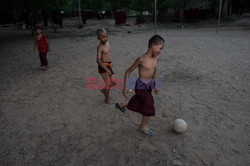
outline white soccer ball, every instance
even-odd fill
[[[173,127],[175,131],[175,132],[180,133],[184,133],[187,129],[187,123],[182,119],[175,119],[173,126]]]

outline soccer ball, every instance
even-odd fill
[[[175,119],[173,126],[175,132],[180,133],[184,133],[187,129],[187,123],[182,119]]]

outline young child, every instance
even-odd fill
[[[42,70],[47,70],[48,68],[47,54],[48,50],[50,53],[50,47],[45,34],[43,34],[42,29],[41,27],[37,26],[35,28],[36,35],[35,38],[34,47],[34,51],[35,53],[36,47],[38,47],[39,55],[41,63]]]
[[[100,39],[100,43],[97,48],[97,55],[98,71],[101,75],[106,85],[101,91],[104,94],[105,98],[105,103],[108,104],[113,104],[109,97],[110,88],[114,86],[116,84],[114,80],[114,73],[112,69],[112,65],[110,59],[110,46],[109,46],[107,33],[105,29],[98,29],[97,32],[97,37],[99,41]]]
[[[164,47],[165,42],[163,38],[158,35],[154,35],[149,41],[148,45],[148,49],[146,53],[138,58],[136,60],[133,65],[129,67],[126,71],[124,81],[124,85],[123,94],[126,98],[128,93],[127,85],[129,75],[133,71],[138,67],[139,71],[139,77],[136,82],[135,89],[135,94],[128,103],[116,103],[114,106],[124,112],[126,106],[130,110],[142,114],[142,120],[140,125],[139,130],[148,135],[154,135],[153,131],[148,128],[148,123],[150,116],[154,116],[155,114],[154,100],[151,93],[153,88],[156,94],[160,93],[158,88],[157,90],[157,84],[158,84],[156,76],[156,71],[158,60],[159,55]]]

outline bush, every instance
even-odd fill
[[[145,23],[145,21],[144,16],[139,14],[140,15],[136,15],[136,23],[138,24]]]
[[[222,18],[222,21],[225,22],[235,22],[235,18],[232,16],[226,16]]]

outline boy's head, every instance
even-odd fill
[[[41,34],[42,32],[42,28],[39,26],[35,26],[35,31],[37,34]]]
[[[148,48],[152,50],[153,55],[155,56],[159,55],[161,51],[164,47],[165,43],[164,39],[160,36],[158,35],[154,35],[154,36],[150,38],[148,45]]]
[[[103,29],[98,29],[97,32],[97,37],[99,41],[100,39],[101,43],[105,44],[108,40],[107,31],[106,30],[102,28]]]

